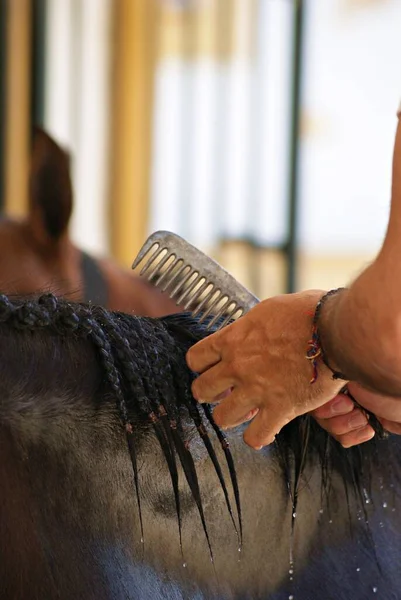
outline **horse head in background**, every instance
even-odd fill
[[[186,369],[185,354],[190,346],[208,334],[204,325],[186,315],[173,315],[159,319],[137,317],[58,299],[51,295],[13,300],[0,294],[0,556],[0,597],[5,600],[293,600],[365,600],[370,597],[397,600],[401,586],[400,453],[401,437],[395,436],[345,450],[307,416],[295,420],[281,431],[274,444],[257,453],[243,445],[240,428],[225,434],[214,424],[211,406],[196,404],[189,389],[195,374]]]
[[[27,294],[47,290],[77,301],[90,300],[111,309],[151,316],[156,316],[176,312],[177,308],[174,302],[133,273],[118,266],[113,261],[106,259],[95,259],[75,246],[69,237],[68,228],[73,208],[73,194],[68,154],[48,135],[42,129],[34,128],[29,183],[29,208],[27,217],[19,221],[5,218],[0,221],[0,289],[11,294]]]

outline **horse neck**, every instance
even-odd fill
[[[270,448],[260,454],[246,449],[239,434],[230,436],[242,498],[244,540],[242,552],[238,552],[238,538],[228,513],[221,486],[203,445],[190,434],[190,447],[196,464],[214,563],[210,563],[210,552],[197,510],[182,472],[179,468],[182,521],[182,551],[179,540],[176,512],[169,471],[153,431],[149,426],[138,425],[135,443],[138,456],[141,506],[144,540],[143,544],[131,464],[124,435],[112,397],[105,387],[95,353],[90,344],[70,338],[61,339],[44,331],[34,334],[11,331],[5,326],[0,326],[0,445],[0,475],[5,493],[0,496],[0,596],[11,600],[24,598],[49,600],[77,598],[109,600],[136,598],[158,600],[164,597],[163,585],[171,585],[171,599],[200,592],[199,598],[264,598],[287,581],[292,559],[300,574],[308,563],[320,537],[320,549],[348,538],[349,521],[345,507],[348,502],[341,477],[333,473],[329,494],[331,512],[325,511],[321,519],[321,470],[318,463],[307,468],[294,529],[293,508],[281,469]],[[324,580],[330,581],[327,566],[324,562]],[[352,520],[357,522],[357,509],[352,511]]]
[[[132,531],[136,525],[130,517],[133,511],[126,511],[122,497],[132,495],[131,476],[121,433],[112,400],[102,388],[102,379],[95,355],[89,343],[60,339],[45,332],[35,335],[10,331],[2,325],[0,345],[0,386],[2,402],[0,408],[0,474],[6,493],[1,495],[0,524],[0,596],[11,600],[23,598],[89,598],[113,598],[102,575],[109,547],[124,541],[124,531]]]
[[[140,491],[144,536],[143,544],[131,464],[124,435],[112,397],[102,384],[102,375],[94,352],[89,343],[68,338],[62,340],[49,332],[16,332],[0,326],[0,389],[2,400],[0,408],[0,474],[10,492],[3,497],[0,518],[1,544],[0,579],[9,599],[28,597],[33,598],[119,598],[125,588],[147,583],[144,566],[185,586],[191,578],[201,587],[215,586],[216,580],[200,519],[183,474],[180,469],[180,489],[182,512],[182,547],[181,551],[170,475],[154,434],[149,428],[139,428],[136,443],[140,466]],[[281,523],[287,504],[281,475],[276,465],[265,456],[243,451],[239,452],[238,471],[241,489],[252,488],[252,497],[243,493],[245,542],[242,563],[238,564],[238,538],[229,516],[221,489],[210,461],[200,443],[190,442],[198,472],[216,571],[232,586],[241,588],[241,581],[249,581],[250,573],[262,587],[274,587],[282,574],[270,567],[261,576],[256,554],[262,547],[272,566],[288,554],[288,536],[278,536],[277,523]],[[268,519],[254,519],[255,510],[262,516],[268,494],[276,498]],[[280,537],[284,540],[280,552],[277,541]],[[233,447],[242,442],[233,436]],[[136,570],[141,564],[140,577]]]

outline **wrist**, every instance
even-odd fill
[[[329,299],[321,312],[319,328],[323,348],[332,369],[341,371],[350,380],[355,381],[367,388],[389,395],[401,395],[401,356],[398,349],[401,345],[397,337],[394,325],[394,310],[390,298],[384,294],[379,269],[376,263],[372,263],[349,288]]]
[[[335,332],[337,323],[336,319],[338,308],[348,291],[346,288],[338,288],[329,291],[321,298],[317,305],[314,318],[314,327],[322,361],[331,372],[333,379],[340,379],[348,382],[349,378],[344,372],[333,340],[337,337]]]
[[[303,322],[302,329],[305,332],[300,339],[302,339],[302,347],[300,351],[304,357],[306,370],[305,371],[309,384],[312,384],[310,388],[312,396],[318,395],[331,390],[334,396],[344,385],[345,376],[341,378],[341,382],[335,380],[340,376],[334,376],[331,362],[322,350],[317,329],[317,321],[319,320],[320,312],[326,302],[331,299],[333,291],[329,292],[322,290],[308,290],[308,291],[297,294],[302,300],[304,307],[302,321]]]

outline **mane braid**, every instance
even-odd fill
[[[142,542],[144,537],[137,458],[135,429],[128,410],[127,399],[131,397],[135,402],[136,411],[151,424],[161,448],[169,470],[175,499],[181,549],[182,553],[181,512],[178,481],[178,471],[175,456],[177,452],[185,476],[198,510],[208,545],[211,559],[214,563],[212,550],[206,523],[195,464],[185,437],[178,406],[185,407],[207,449],[222,486],[231,516],[232,512],[223,476],[209,439],[205,437],[203,424],[200,423],[195,401],[189,391],[193,376],[187,368],[172,366],[166,356],[177,354],[177,343],[161,321],[129,316],[121,313],[111,313],[100,307],[89,304],[74,304],[56,297],[52,294],[45,294],[33,300],[18,299],[12,302],[6,295],[0,295],[0,322],[6,322],[11,326],[21,330],[34,330],[46,328],[62,336],[73,335],[91,340],[97,350],[108,382],[115,396],[119,415],[125,431],[133,472],[139,516]],[[155,378],[155,370],[160,377]]]
[[[174,341],[167,332],[161,337],[162,331],[157,321],[150,322],[136,317],[136,321],[139,326],[141,335],[136,332],[135,328],[127,327],[126,332],[128,339],[133,338],[133,343],[141,347],[143,359],[143,369],[148,372],[148,379],[153,397],[164,397],[165,404],[155,403],[152,415],[152,420],[155,427],[159,425],[159,416],[162,421],[168,444],[170,444],[171,454],[169,458],[167,449],[163,450],[169,467],[174,489],[180,537],[181,543],[181,529],[180,508],[178,488],[178,474],[176,470],[174,450],[178,454],[186,479],[198,509],[204,531],[208,545],[211,559],[213,563],[213,555],[206,524],[195,465],[184,436],[180,415],[176,405],[177,398],[182,398],[183,392],[181,388],[177,390],[171,401],[171,391],[176,386],[178,381],[182,381],[182,372],[176,377],[167,359],[166,365],[161,357],[171,354],[166,347],[166,342],[171,341],[171,353],[174,349]],[[160,377],[155,382],[149,360],[158,368]],[[159,338],[154,332],[159,330]],[[162,342],[158,347],[157,340]],[[147,342],[146,347],[143,341]]]
[[[193,374],[188,370],[178,372],[178,366],[175,361],[169,361],[167,356],[161,352],[159,355],[160,361],[165,361],[167,370],[171,375],[173,380],[179,384],[177,391],[178,396],[183,398],[184,403],[211,460],[223,491],[228,511],[238,538],[240,547],[242,543],[242,524],[240,514],[240,505],[237,504],[240,533],[235,522],[225,480],[216,454],[204,424],[198,403],[194,399],[190,392],[191,384],[194,379]],[[165,387],[165,381],[163,378],[161,383]]]
[[[33,330],[43,328],[48,328],[61,335],[74,333],[90,339],[98,350],[101,362],[106,373],[107,379],[115,395],[118,411],[125,431],[130,458],[132,463],[141,531],[141,537],[143,541],[143,524],[139,491],[139,479],[133,426],[128,417],[128,413],[120,378],[113,356],[113,352],[107,336],[102,327],[96,320],[94,313],[94,307],[90,305],[77,304],[73,305],[69,302],[58,299],[52,294],[45,294],[39,297],[36,302],[19,300],[12,304],[8,297],[2,294],[0,298],[0,322],[7,322],[19,329]]]
[[[128,384],[128,388],[133,398],[141,399],[148,421],[152,425],[167,463],[173,487],[177,516],[181,552],[183,556],[182,541],[181,514],[178,481],[178,472],[175,457],[174,447],[170,430],[166,423],[167,414],[165,408],[155,400],[156,392],[153,384],[152,370],[146,357],[145,347],[140,336],[135,332],[135,328],[130,327],[125,321],[123,315],[116,316],[110,322],[110,315],[103,309],[98,309],[103,312],[103,317],[105,321],[109,320],[109,332],[116,345],[116,350],[119,362]],[[133,348],[128,338],[133,338],[133,342],[138,342],[142,350],[143,360],[136,358],[140,371],[145,373],[144,384],[138,385],[138,368],[134,369],[132,358]],[[120,339],[123,345],[122,349],[119,344]]]
[[[215,433],[225,457],[228,468],[236,505],[239,533],[237,527],[234,525],[239,537],[239,546],[241,549],[242,541],[242,520],[241,505],[239,489],[234,462],[230,449],[228,439],[221,429],[214,422],[211,405],[206,404],[202,404],[202,408],[207,420]],[[180,315],[168,316],[163,319],[163,324],[168,328],[169,332],[179,334],[182,338],[182,330],[177,327],[185,327],[185,331],[186,343],[184,349],[185,353],[190,346],[213,332],[203,329],[213,317],[211,316],[206,319],[202,327],[196,319],[189,318],[188,314],[182,314]],[[181,387],[178,393],[183,395],[187,400],[188,405],[192,406],[194,410],[200,411],[197,402],[193,398],[189,391],[194,376],[187,385]],[[232,513],[231,506],[228,500],[228,494],[224,490],[227,486],[223,485],[223,490],[225,495],[227,507],[231,517]],[[183,377],[187,377],[188,371],[185,371],[185,375],[181,372],[179,378],[173,378],[177,381],[182,381]],[[206,445],[207,443],[206,438],[202,436],[203,428],[201,425],[201,429],[197,431]],[[219,470],[220,472],[220,466],[216,472],[220,480]],[[225,319],[221,317],[221,322]],[[214,459],[211,457],[214,464]]]

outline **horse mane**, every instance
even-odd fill
[[[185,355],[190,346],[211,333],[187,314],[173,315],[159,319],[140,317],[109,311],[96,305],[72,303],[49,294],[33,298],[11,298],[0,294],[0,323],[14,331],[34,332],[44,330],[63,338],[70,337],[89,341],[95,348],[100,366],[115,400],[132,465],[142,537],[141,495],[138,465],[138,442],[136,433],[143,424],[153,429],[164,456],[170,475],[181,542],[181,505],[178,482],[178,459],[197,507],[208,543],[211,557],[213,556],[204,514],[196,466],[189,441],[187,423],[192,424],[191,435],[198,435],[217,474],[233,524],[241,543],[242,533],[241,502],[234,461],[227,437],[214,423],[211,405],[199,405],[191,395],[191,384],[196,376],[186,366]],[[308,415],[295,420],[283,429],[277,437],[274,452],[282,468],[284,482],[292,503],[294,519],[303,475],[308,465],[318,463],[322,474],[322,498],[328,502],[332,475],[337,472],[343,479],[348,499],[352,491],[363,511],[370,492],[372,465],[377,465],[383,475],[389,471],[391,444],[388,440],[373,440],[361,446],[345,450]],[[236,508],[236,519],[232,509],[228,487],[211,436],[215,436],[222,449],[227,465]]]

